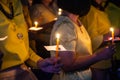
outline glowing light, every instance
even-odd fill
[[[36,28],[38,26],[38,22],[36,21],[34,23]]]
[[[56,36],[56,58],[58,58],[59,54],[58,55],[59,46],[60,36],[61,35],[57,33]]]
[[[60,7],[58,10],[58,15],[61,15],[62,13],[62,9]]]
[[[112,44],[114,44],[114,28],[110,28],[111,33],[112,37]]]

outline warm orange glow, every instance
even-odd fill
[[[38,22],[36,21],[34,23],[36,28],[38,26]]]
[[[111,33],[112,37],[112,44],[114,44],[114,28],[110,28]]]
[[[38,27],[38,22],[36,20],[34,23],[35,26],[29,28],[29,30],[36,31],[43,29],[42,27]]]
[[[60,34],[58,32],[56,35],[57,40],[58,39],[60,38]]]
[[[58,58],[58,56],[59,44],[60,34],[57,33],[56,36],[56,58]]]

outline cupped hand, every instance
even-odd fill
[[[40,69],[45,72],[52,73],[59,73],[61,69],[62,65],[60,62],[59,64],[60,58],[51,57],[53,58],[48,58],[41,60],[39,60],[37,64]]]
[[[115,47],[115,45],[111,45],[107,46],[101,49],[97,52],[97,56],[99,56],[99,58],[103,59],[107,59],[112,58],[113,54],[116,52]]]

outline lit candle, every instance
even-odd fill
[[[112,37],[112,44],[114,44],[114,28],[110,28],[111,33]]]
[[[56,36],[56,58],[58,58],[58,56],[59,44],[60,34],[57,33]]]
[[[36,28],[37,28],[38,24],[38,22],[36,20],[34,23]]]
[[[62,9],[60,7],[58,10],[58,15],[61,15],[62,13]]]
[[[42,27],[38,27],[38,22],[36,20],[34,23],[35,26],[29,28],[29,30],[37,31],[43,29]]]

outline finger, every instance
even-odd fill
[[[54,67],[52,71],[54,73],[59,73],[61,70],[60,66],[59,68]]]
[[[52,64],[55,64],[55,61],[51,58],[47,58],[45,59],[46,63],[54,65]]]
[[[56,66],[52,66],[50,67],[46,70],[44,71],[51,73],[59,73],[61,69],[60,67],[58,68],[54,67]]]
[[[61,63],[57,64],[55,64],[55,68],[60,68],[64,65]]]
[[[113,53],[117,52],[116,51],[116,49],[115,45],[111,45],[110,47],[109,45],[109,50]]]
[[[56,58],[57,57],[51,57],[50,60],[53,64],[55,63],[59,63],[60,61],[60,57]]]

